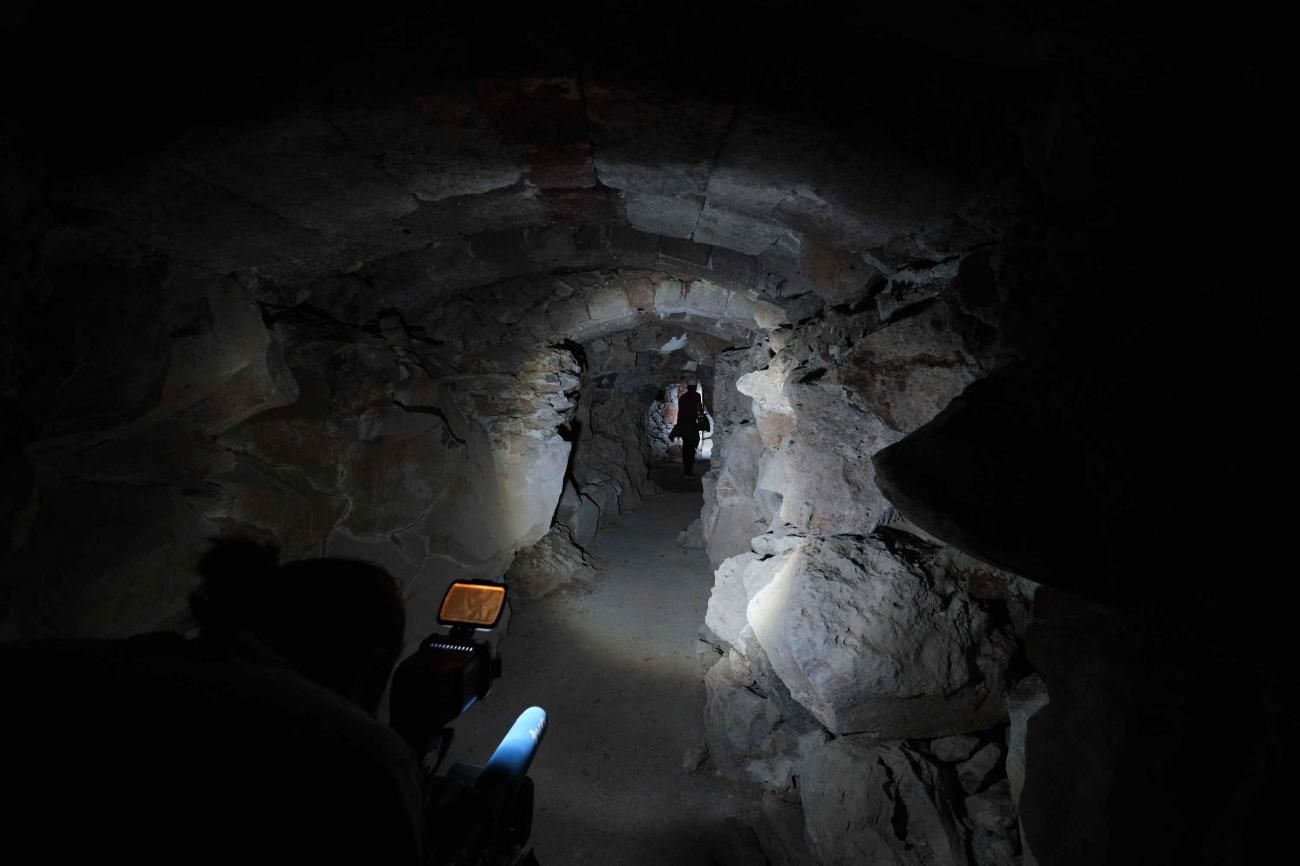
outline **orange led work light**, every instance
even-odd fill
[[[467,627],[488,631],[497,624],[506,601],[506,588],[504,584],[481,581],[456,581],[447,590],[438,613],[438,622],[443,625]]]

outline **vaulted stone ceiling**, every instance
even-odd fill
[[[574,27],[575,11],[535,11],[476,31],[464,9],[408,17],[399,23],[307,21],[293,61],[274,51],[248,66],[210,56],[225,37],[258,46],[292,30],[296,22],[240,22],[231,10],[190,47],[123,45],[35,27],[31,50],[74,56],[79,70],[104,59],[107,81],[60,78],[75,117],[37,102],[31,134],[44,140],[58,176],[54,200],[90,233],[126,238],[199,270],[254,272],[298,303],[331,299],[356,322],[386,305],[417,312],[459,292],[525,275],[604,268],[647,268],[768,295],[804,293],[813,285],[848,298],[874,278],[944,257],[998,233],[1010,197],[970,183],[966,160],[928,158],[952,147],[934,142],[911,154],[891,139],[908,126],[898,118],[871,124],[858,111],[811,112],[762,87],[789,80],[790,69],[772,70],[733,46],[678,57],[666,41],[661,64],[644,55],[659,38],[726,20],[722,11],[664,9],[664,21],[629,31],[615,26],[627,12],[614,3],[577,32],[581,47],[546,35]],[[900,94],[892,87],[872,98],[882,113],[899,106]],[[832,101],[839,95],[822,84],[804,100]],[[178,78],[170,87],[153,74],[171,63]],[[776,3],[754,8],[759,17],[790,12]],[[528,79],[501,74],[513,64],[530,69]],[[125,150],[106,173],[95,167]],[[130,23],[102,22],[118,35]],[[519,50],[536,39],[545,51]],[[89,131],[99,146],[82,148]]]
[[[522,274],[638,262],[655,254],[757,289],[810,272],[829,283],[850,263],[833,260],[836,249],[857,250],[860,282],[926,257],[943,257],[946,245],[988,232],[1007,208],[1000,200],[912,167],[898,157],[867,154],[825,132],[797,125],[779,115],[736,106],[676,100],[573,78],[480,81],[462,88],[397,96],[387,104],[298,112],[249,129],[222,129],[162,152],[127,188],[93,186],[71,191],[67,204],[100,212],[129,234],[148,239],[186,262],[222,272],[253,268],[273,281],[302,283],[340,272],[372,284],[391,301],[439,300],[456,292]]]
[[[392,507],[378,520],[353,496],[319,471],[290,467],[274,440],[308,441],[277,427],[291,404],[308,414],[290,429],[332,418],[365,440],[412,430],[409,416],[378,427],[360,418],[418,409],[426,425],[454,417],[442,391],[404,382],[397,393],[321,401],[310,394],[358,390],[339,376],[372,377],[394,357],[402,376],[454,377],[464,401],[460,417],[494,418],[489,435],[524,434],[559,467],[564,398],[530,393],[540,403],[526,410],[498,389],[514,370],[570,369],[553,354],[563,341],[588,342],[648,322],[667,322],[735,343],[808,316],[825,304],[850,305],[880,292],[892,310],[922,301],[956,278],[956,260],[1000,238],[1017,209],[1020,191],[999,172],[983,176],[931,146],[918,158],[871,124],[824,122],[833,117],[756,89],[758,66],[727,50],[698,56],[702,68],[726,73],[703,88],[597,43],[577,59],[557,40],[540,54],[511,55],[532,33],[574,24],[546,13],[467,36],[483,53],[449,50],[446,23],[420,14],[393,25],[376,18],[358,28],[324,17],[296,60],[274,51],[249,66],[211,55],[216,46],[289,34],[295,22],[268,22],[265,30],[220,20],[186,51],[133,38],[128,19],[101,22],[121,43],[63,30],[36,12],[24,50],[72,58],[80,71],[104,62],[103,79],[51,72],[56,99],[20,100],[23,145],[45,161],[25,176],[25,230],[40,238],[41,271],[19,276],[39,287],[22,306],[32,319],[67,318],[73,352],[19,326],[11,335],[29,430],[45,465],[80,466],[78,455],[168,423],[227,440],[215,450],[197,439],[168,479],[194,490],[228,471],[227,492],[248,481],[229,453],[281,468],[311,501],[306,527],[274,533],[292,549],[304,552],[330,523],[376,538],[405,524]],[[453,522],[436,554],[488,574],[523,541],[533,541],[547,504],[489,523],[516,527],[497,539],[456,543]],[[715,13],[695,12],[659,28],[612,33],[613,42],[646,51],[663,32],[683,34]],[[53,534],[44,536],[64,573],[96,572],[93,554],[70,564]],[[90,475],[141,484],[143,467],[129,462]],[[382,465],[369,458],[351,469],[348,491]],[[285,509],[280,494],[252,510],[265,516]],[[451,443],[468,441],[464,428],[446,421]],[[240,520],[222,504],[205,519]],[[532,75],[511,76],[515,61]]]

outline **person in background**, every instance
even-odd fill
[[[677,429],[682,439],[682,457],[685,476],[692,476],[696,452],[700,441],[700,432],[709,430],[710,426],[701,395],[697,391],[697,384],[692,380],[687,386],[687,391],[678,398],[678,416]]]

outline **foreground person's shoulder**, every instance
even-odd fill
[[[417,759],[398,736],[355,704],[284,667],[262,665],[196,652],[190,642],[159,638],[146,641],[64,641],[0,646],[0,673],[10,708],[0,719],[0,758],[12,789],[24,793],[12,818],[18,842],[39,846],[45,863],[114,857],[135,863],[210,862],[301,862],[416,863],[421,846],[421,777]],[[68,821],[85,830],[78,834],[62,832]]]

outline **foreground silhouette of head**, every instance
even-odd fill
[[[348,698],[374,715],[401,649],[405,623],[403,604],[397,583],[385,570],[369,562],[337,558],[314,559],[278,564],[279,552],[275,547],[242,540],[219,540],[200,561],[197,569],[203,581],[190,600],[204,640],[233,643],[250,639],[292,665],[300,674]]]
[[[0,778],[21,795],[5,814],[3,850],[13,862],[78,863],[100,861],[138,864],[349,863],[419,865],[424,836],[419,762],[399,736],[373,716],[402,640],[404,615],[395,582],[383,569],[368,563],[330,559],[279,564],[277,549],[245,542],[217,543],[198,565],[203,580],[190,601],[201,631],[195,641],[167,631],[125,638],[0,643],[0,678],[14,709],[0,714]]]

